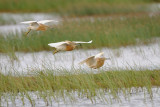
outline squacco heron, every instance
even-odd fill
[[[109,59],[111,58],[107,58],[103,57],[103,54],[105,53],[102,52],[94,56],[92,56],[79,63],[81,65],[85,63],[87,63],[85,64],[91,68],[96,69],[102,67],[104,64],[105,60]]]
[[[75,49],[76,47],[77,46],[81,44],[82,43],[92,43],[92,40],[88,42],[78,41],[64,41],[55,43],[51,43],[47,44],[51,47],[54,47],[55,49],[56,50],[52,53],[54,54],[60,51],[71,51]]]
[[[22,22],[20,23],[26,24],[30,24],[28,28],[28,32],[26,32],[26,37],[31,30],[41,31],[45,31],[49,28],[51,28],[49,26],[45,25],[46,23],[53,22],[57,22],[59,21],[51,20],[43,20],[39,21],[28,21]]]

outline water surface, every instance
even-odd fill
[[[99,70],[94,70],[89,68],[86,64],[80,66],[78,63],[91,56],[95,55],[100,52],[104,52],[104,57],[110,58],[110,60],[106,60],[104,66],[99,69],[102,70],[106,70],[104,71],[113,70],[126,70],[130,69],[137,70],[147,70],[145,69],[151,70],[156,69],[160,69],[160,43],[158,42],[159,43],[150,44],[146,46],[144,45],[138,46],[134,46],[122,47],[118,49],[111,49],[107,48],[97,49],[81,50],[83,49],[65,52],[61,52],[57,53],[53,56],[52,51],[47,51],[28,53],[16,52],[15,55],[18,59],[11,58],[13,57],[2,52],[0,55],[0,64],[1,72],[6,74],[18,72],[19,73],[28,73],[29,71],[40,70],[50,69],[53,70],[67,70],[71,72],[77,69],[77,70],[84,71],[89,71],[96,72]]]
[[[150,89],[152,90],[152,95],[148,93],[147,92],[145,88],[142,90],[140,87],[138,90],[133,88],[130,94],[129,94],[125,96],[121,93],[119,93],[119,100],[117,99],[115,99],[107,93],[104,95],[105,97],[108,101],[104,101],[104,100],[98,97],[95,97],[95,100],[97,101],[90,102],[92,101],[87,98],[88,97],[78,98],[75,91],[74,95],[75,101],[71,102],[70,100],[67,100],[67,96],[65,97],[66,101],[60,98],[57,100],[52,99],[51,97],[50,101],[48,97],[48,105],[44,100],[44,99],[39,96],[38,96],[37,92],[30,92],[29,95],[34,103],[35,107],[42,107],[46,106],[51,107],[58,107],[56,106],[65,107],[159,107],[160,105],[160,93],[159,88],[154,87],[154,88]],[[1,97],[1,106],[6,106],[11,107],[15,106],[16,107],[22,107],[23,105],[22,101],[20,96],[16,96],[15,98],[16,98],[14,102],[13,103],[13,99],[11,102],[11,98],[8,98],[8,103],[7,105],[7,101],[5,101],[4,97]],[[30,107],[32,106],[29,100],[24,96],[24,107]]]

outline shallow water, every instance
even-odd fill
[[[113,70],[126,70],[130,69],[137,70],[144,70],[148,69],[151,70],[156,69],[160,69],[160,42],[152,44],[145,46],[146,45],[136,46],[132,46],[124,47],[117,49],[113,49],[105,48],[99,49],[81,50],[77,50],[65,52],[60,52],[53,55],[51,51],[44,51],[40,52],[26,53],[16,52],[15,54],[17,58],[17,60],[14,59],[8,55],[0,53],[0,64],[1,72],[6,74],[10,73],[14,73],[17,72],[21,74],[22,73],[27,74],[29,71],[36,70],[51,69],[56,71],[57,70],[67,70],[71,72],[75,70],[96,72],[99,70],[92,70],[86,65],[85,64],[80,66],[78,63],[83,60],[90,56],[92,56],[100,52],[104,52],[104,56],[112,59],[105,61],[105,62],[104,66],[99,69],[102,70],[106,70],[104,71]]]
[[[49,105],[47,106],[50,107],[58,107],[56,106],[65,107],[105,107],[103,106],[108,107],[159,107],[160,105],[160,92],[158,88],[152,88],[152,96],[148,93],[147,92],[145,88],[142,90],[143,89],[138,89],[138,91],[133,88],[132,89],[131,93],[126,96],[125,96],[121,93],[118,94],[119,98],[119,100],[114,99],[114,98],[107,93],[104,95],[106,99],[107,97],[108,102],[104,101],[104,100],[97,97],[95,97],[95,100],[97,101],[90,102],[92,101],[87,98],[88,97],[78,98],[75,92],[74,95],[75,101],[71,102],[69,100],[68,101],[66,96],[65,100],[66,98],[66,101],[65,101],[60,98],[59,98],[57,102],[56,100],[51,98],[50,101],[48,97],[48,104],[44,101],[44,99],[39,96],[38,96],[37,92],[29,92],[29,95],[34,103],[35,107],[43,107]],[[15,106],[16,107],[22,107],[23,105],[22,101],[20,96],[17,96],[14,102],[14,104],[11,100],[11,98],[7,98],[8,102],[8,106],[7,103],[7,101],[5,101],[5,98],[1,97],[1,106],[6,106],[11,107]],[[29,100],[25,97],[24,100],[24,107],[28,107],[32,106]]]

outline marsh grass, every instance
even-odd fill
[[[107,47],[112,48],[118,48],[118,47],[131,45],[146,44],[151,43],[153,39],[160,36],[160,27],[158,22],[160,22],[160,16],[151,17],[147,16],[142,16],[138,17],[133,17],[111,18],[105,17],[95,17],[91,19],[89,18],[84,18],[76,20],[64,20],[61,24],[57,26],[56,25],[54,29],[51,29],[45,32],[41,32],[31,31],[27,38],[24,34],[24,32],[20,33],[22,36],[11,34],[5,37],[4,36],[0,36],[0,52],[9,52],[20,51],[29,52],[47,50],[52,50],[48,45],[48,43],[50,43],[62,41],[66,40],[81,41],[86,41],[93,40],[93,44],[83,44],[82,46],[84,49],[93,48]]]
[[[39,2],[36,1],[26,0],[12,1],[8,0],[2,1],[4,0],[0,0],[0,11],[3,12],[55,12],[59,13],[63,15],[75,16],[80,15],[78,16],[87,15],[103,14],[114,13],[124,13],[140,11],[144,11],[145,7],[145,5],[149,3],[153,3],[160,0],[113,0],[115,1],[109,0],[98,0],[100,1],[94,0],[83,0],[79,1],[75,0],[66,0],[68,1],[62,0],[48,0],[42,1],[44,0],[39,0]]]
[[[90,73],[80,73],[76,71],[72,71],[76,73],[72,74],[67,71],[57,71],[62,75],[54,75],[54,71],[50,70],[40,71],[35,71],[37,75],[31,76],[20,76],[18,73],[16,76],[0,74],[0,92],[1,98],[5,96],[8,100],[8,96],[12,96],[13,102],[14,102],[17,95],[20,95],[20,97],[23,103],[23,101],[24,97],[28,97],[27,98],[33,106],[34,105],[34,101],[31,96],[32,96],[31,92],[36,92],[37,94],[36,95],[43,99],[47,103],[52,100],[48,98],[53,98],[53,99],[58,102],[60,98],[61,99],[65,102],[69,101],[74,102],[76,101],[76,97],[80,98],[84,98],[86,97],[92,101],[92,102],[96,102],[96,98],[97,96],[100,100],[105,102],[109,101],[109,103],[112,98],[119,100],[119,92],[121,92],[125,97],[129,97],[130,93],[134,90],[131,89],[134,87],[135,91],[141,89],[143,91],[144,86],[152,99],[152,92],[151,88],[154,86],[160,86],[160,72],[159,70],[155,70],[149,71],[150,70],[142,71],[137,71],[137,72],[129,70],[127,71],[106,71],[108,72],[100,71],[100,72],[96,74]],[[110,97],[109,99],[105,97],[106,93],[109,93]]]

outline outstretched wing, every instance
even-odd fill
[[[59,42],[55,43],[49,43],[48,45],[51,47],[56,47],[67,43],[65,42]]]
[[[95,55],[95,58],[101,58],[99,57],[103,56],[104,52],[100,52],[102,53],[97,53],[99,54]]]
[[[92,56],[88,58],[79,63],[79,65],[81,65],[92,59],[94,59],[95,56]]]
[[[38,23],[43,24],[51,22],[59,22],[55,20],[40,20],[42,21],[38,21]]]
[[[88,42],[78,41],[71,41],[78,44],[79,43],[92,43],[92,40]]]
[[[25,21],[20,23],[27,24],[38,23],[36,22],[38,21]]]
[[[38,21],[24,21],[26,22],[22,22],[20,23],[26,24],[30,24],[32,26],[38,26],[40,25],[36,22]]]

